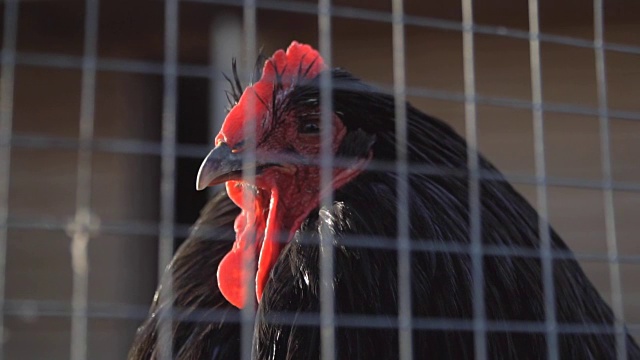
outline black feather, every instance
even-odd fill
[[[396,161],[394,98],[366,85],[343,70],[333,70],[333,108],[348,129],[347,142],[342,144],[337,155],[341,157],[360,157],[373,151],[372,165],[355,179],[335,192],[333,207],[314,209],[280,255],[270,275],[257,314],[253,347],[254,359],[318,359],[320,352],[319,308],[319,243],[328,228],[335,241],[335,274],[333,282],[338,320],[348,315],[378,316],[386,326],[369,327],[363,322],[336,327],[337,359],[398,359],[398,333],[395,329],[398,302],[396,249],[397,175],[383,166]],[[473,303],[473,275],[469,250],[470,229],[466,141],[445,124],[407,104],[408,136],[408,159],[412,168],[424,170],[410,174],[410,236],[416,248],[411,254],[412,310],[415,325],[464,324],[468,327],[443,329],[418,327],[413,330],[415,358],[474,359],[474,343],[472,327]],[[492,175],[480,181],[481,238],[485,248],[501,249],[512,254],[493,254],[483,256],[485,307],[488,323],[503,324],[514,322],[530,326],[523,331],[490,331],[487,335],[488,357],[492,359],[546,359],[545,312],[537,213],[485,158],[479,157],[482,175]],[[561,332],[558,337],[560,359],[616,359],[612,311],[593,286],[556,232],[550,229],[553,250],[564,254],[553,261],[556,315],[559,325],[574,325],[582,332]],[[232,244],[203,241],[196,228],[192,237],[177,254],[167,274],[173,274],[176,289],[173,303],[186,311],[230,309],[215,285],[215,271],[221,257]],[[174,346],[179,359],[238,358],[239,330],[235,322],[181,322],[174,326]],[[299,83],[282,101],[288,111],[311,113],[320,106],[318,79]],[[150,318],[141,328],[131,353],[131,359],[147,359],[153,357],[157,339],[157,316],[167,304],[154,302]],[[203,211],[203,219],[211,219],[211,226],[230,226],[237,209],[219,197]],[[640,350],[632,337],[625,333],[628,359],[640,359]],[[216,234],[212,238],[229,239],[234,235],[227,230]],[[217,205],[224,209],[213,216],[206,215]]]
[[[231,88],[230,91],[227,91],[227,98],[229,102],[229,109],[236,105],[239,101],[242,94],[244,90],[244,88],[241,83],[238,73],[237,68],[237,63],[235,57],[232,60],[232,78],[228,76],[228,75],[224,73],[222,74],[229,84]]]
[[[254,66],[254,70],[251,77],[250,82],[252,84],[259,80],[262,76],[262,73],[265,61],[268,59],[264,54],[263,51],[263,47],[261,47],[258,52],[258,54],[255,65]]]
[[[398,308],[395,240],[397,204],[396,175],[389,171],[375,171],[375,162],[371,168],[334,193],[334,207],[314,210],[282,253],[272,272],[260,304],[254,343],[256,359],[318,359],[320,352],[319,327],[297,322],[288,325],[281,313],[319,313],[319,254],[317,245],[322,237],[323,224],[327,224],[336,242],[334,287],[337,314],[380,316],[395,324]],[[469,327],[455,330],[414,330],[414,351],[416,358],[466,359],[474,357],[472,289],[473,285],[471,258],[467,252],[470,236],[467,154],[466,142],[446,124],[407,105],[408,131],[408,157],[411,165],[430,170],[410,175],[410,236],[415,244],[442,250],[413,251],[411,263],[413,315],[418,323],[432,319],[466,321]],[[545,311],[538,227],[539,215],[513,188],[488,161],[480,156],[480,166],[484,174],[493,175],[480,183],[481,205],[481,236],[484,245],[510,251],[527,251],[534,256],[487,256],[483,258],[486,315],[489,322],[528,322],[538,324],[538,329],[530,332],[488,332],[487,346],[490,359],[545,359],[547,350],[544,329]],[[613,313],[590,282],[559,236],[551,229],[552,248],[568,255],[554,261],[555,307],[559,324],[580,326],[586,333],[560,333],[559,338],[559,354],[562,359],[616,359],[615,339],[612,333],[597,333],[602,327],[613,330]],[[333,70],[333,106],[349,130],[353,144],[343,144],[338,156],[357,156],[370,146],[375,160],[382,164],[395,162],[394,99],[362,83],[344,71]],[[337,328],[337,359],[393,359],[398,357],[398,332],[391,328],[346,327]],[[287,102],[299,108],[319,106],[319,87],[316,79],[293,89]],[[640,360],[640,350],[632,338],[626,335],[628,358]],[[361,246],[376,238],[384,243],[371,248]],[[447,252],[447,245],[461,251]]]
[[[158,318],[170,305],[173,309],[174,315],[182,319],[173,323],[173,342],[174,358],[186,360],[207,359],[236,359],[240,357],[239,326],[232,319],[238,316],[238,310],[227,302],[217,287],[216,274],[219,262],[230,249],[235,238],[233,223],[239,210],[223,192],[211,199],[201,213],[200,217],[194,226],[190,236],[177,252],[171,263],[167,268],[150,310],[149,317],[139,328],[129,354],[129,360],[158,359]],[[171,297],[167,294],[163,285],[170,275],[173,280]],[[222,316],[230,319],[226,322],[212,321],[207,317],[218,318]]]

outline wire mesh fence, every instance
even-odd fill
[[[640,169],[635,158],[640,152],[640,111],[634,86],[640,81],[640,42],[632,35],[640,30],[632,15],[640,9],[634,1],[595,1],[576,10],[574,3],[529,0],[525,7],[496,0],[484,3],[467,0],[439,6],[399,0],[363,4],[356,1],[202,0],[170,0],[154,3],[117,4],[91,0],[74,2],[2,1],[2,32],[0,104],[0,357],[9,358],[111,359],[126,356],[137,326],[146,318],[153,291],[207,198],[205,193],[194,195],[193,184],[199,163],[210,150],[225,113],[218,98],[226,88],[223,71],[228,72],[233,55],[241,58],[241,80],[248,82],[260,44],[269,50],[285,47],[294,39],[316,44],[327,66],[342,66],[395,97],[397,162],[373,161],[369,168],[398,173],[397,242],[390,242],[371,236],[341,236],[343,246],[398,250],[398,317],[337,313],[332,283],[335,271],[333,237],[321,239],[320,313],[272,313],[262,320],[319,326],[322,359],[335,359],[337,327],[398,329],[399,359],[414,358],[413,330],[462,330],[474,333],[474,358],[490,359],[487,337],[490,332],[545,333],[547,358],[560,358],[558,340],[562,334],[597,333],[616,335],[616,358],[626,358],[625,327],[636,339],[640,333],[640,286],[633,280],[640,272],[637,213],[640,208]],[[412,317],[410,257],[416,251],[470,255],[474,282],[472,320]],[[470,245],[409,240],[410,174],[458,176],[469,180]],[[490,255],[541,259],[546,309],[544,322],[488,320],[483,282],[483,258]],[[500,178],[500,174],[480,168],[476,148],[486,155],[536,208],[539,214],[540,250],[481,243],[480,181]],[[405,100],[446,121],[466,137],[469,173],[408,163]],[[577,258],[615,314],[614,324],[597,326],[558,322],[554,301],[553,260]],[[250,359],[256,309],[250,305],[236,312],[171,309],[160,316],[158,359],[172,359],[172,321],[229,322],[241,325],[242,359]],[[332,77],[324,72],[320,84],[322,134],[320,188],[331,188],[334,166],[342,161],[331,154]],[[244,178],[255,179],[255,144],[246,146]],[[558,230],[574,252],[552,249],[549,224]],[[171,280],[158,300],[173,297]],[[331,208],[331,195],[320,204]],[[247,294],[247,303],[255,302],[254,293]]]

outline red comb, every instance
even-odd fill
[[[324,61],[318,52],[310,46],[293,41],[286,52],[279,50],[274,53],[273,56],[266,61],[263,71],[263,75],[256,85],[265,82],[272,85],[278,76],[284,88],[290,87],[293,84],[301,77],[308,78],[315,78],[324,66]]]
[[[293,41],[286,51],[277,50],[265,63],[260,80],[246,88],[238,102],[229,113],[225,120],[221,130],[215,140],[216,145],[221,142],[225,142],[232,147],[244,138],[243,125],[246,117],[250,116],[256,119],[262,118],[268,110],[273,96],[274,84],[279,82],[281,91],[287,91],[299,81],[304,78],[315,78],[325,67],[324,62],[318,51],[308,45]],[[256,128],[258,139],[261,135],[265,128]]]

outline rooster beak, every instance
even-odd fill
[[[198,172],[196,182],[196,190],[202,190],[210,186],[232,180],[242,179],[242,157],[240,153],[234,153],[226,143],[221,143],[209,153],[202,163]]]

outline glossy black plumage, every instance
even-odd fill
[[[235,321],[212,321],[207,318],[217,319],[227,316],[232,319],[237,316],[238,310],[226,301],[220,292],[215,281],[217,268],[221,259],[231,247],[234,239],[233,223],[239,210],[224,193],[219,193],[201,211],[200,217],[194,226],[190,236],[176,253],[159,286],[150,309],[149,317],[139,328],[129,354],[129,359],[157,359],[158,318],[171,304],[174,308],[174,315],[180,319],[173,324],[173,348],[175,357],[184,360],[209,359],[236,359],[240,357],[239,327]],[[168,297],[163,286],[170,275],[173,275],[173,297]]]
[[[393,97],[376,91],[342,70],[333,70],[334,110],[350,131],[337,155],[349,158],[363,156],[372,148],[374,163],[357,178],[335,192],[333,208],[313,210],[292,241],[282,252],[272,272],[259,307],[254,340],[254,354],[256,359],[314,359],[319,357],[319,331],[313,320],[317,321],[319,277],[317,245],[322,234],[320,223],[326,223],[336,240],[334,284],[337,316],[372,315],[386,317],[392,325],[397,313],[396,253],[394,247],[396,232],[396,175],[390,170],[395,159],[394,112]],[[408,105],[409,157],[413,170],[420,166],[421,173],[410,175],[410,234],[415,243],[439,249],[414,251],[412,257],[412,293],[413,313],[418,323],[429,324],[428,319],[450,320],[469,325],[472,318],[472,284],[471,258],[464,251],[469,243],[469,209],[466,143],[449,126]],[[533,256],[484,256],[486,316],[490,322],[516,321],[542,324],[545,315],[540,258],[535,256],[540,244],[537,212],[502,177],[490,163],[481,158],[480,167],[491,178],[480,181],[482,243],[501,249],[532,250]],[[593,286],[558,235],[551,231],[553,249],[568,255],[554,261],[555,306],[559,323],[576,325],[585,330],[584,334],[563,333],[559,334],[559,352],[562,359],[616,359],[614,335],[596,332],[601,327],[612,329],[612,312]],[[187,292],[196,291],[203,296],[192,301],[177,300],[179,306],[207,308],[226,305],[214,285],[217,262],[226,250],[210,247],[210,259],[197,251],[183,251],[176,254],[176,293],[186,292],[185,299],[193,299]],[[367,328],[365,323],[355,327],[338,327],[337,332],[337,359],[393,359],[398,357],[397,332],[390,327]],[[416,358],[473,359],[473,332],[467,329],[414,331],[414,350]],[[532,331],[489,332],[487,345],[490,359],[546,359],[545,333],[532,327]],[[176,348],[189,346],[207,355],[227,338],[237,347],[237,325],[226,323],[205,328],[182,325]],[[286,107],[302,113],[318,110],[318,79],[295,87],[286,99]],[[154,345],[154,320],[150,319],[141,329],[133,354],[149,354]],[[640,359],[640,350],[632,338],[627,336],[628,359]],[[462,251],[454,252],[441,251],[447,245]]]

